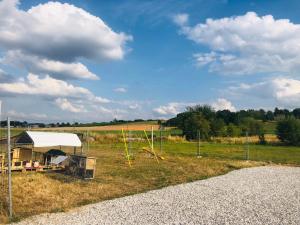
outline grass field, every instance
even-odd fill
[[[46,212],[57,212],[94,202],[120,197],[172,185],[206,178],[223,174],[235,169],[270,164],[286,164],[300,166],[300,147],[296,147],[273,145],[257,145],[254,136],[253,141],[246,145],[242,137],[239,141],[225,140],[210,142],[201,142],[200,149],[201,158],[197,158],[198,143],[185,141],[182,137],[170,136],[170,130],[165,132],[161,143],[158,130],[155,132],[154,145],[156,152],[164,156],[165,160],[157,162],[151,154],[142,151],[148,144],[141,130],[132,131],[132,140],[128,144],[130,153],[132,157],[132,167],[129,167],[124,154],[124,145],[120,131],[109,132],[105,130],[97,130],[90,133],[93,138],[89,145],[89,150],[85,152],[87,155],[97,157],[97,165],[96,178],[91,181],[84,181],[60,174],[54,173],[13,173],[13,200],[15,221],[29,216]],[[6,211],[5,191],[0,193],[0,201],[4,204],[0,211],[0,223],[8,222]],[[245,160],[248,147],[250,161]],[[15,134],[21,130],[14,130]]]
[[[162,154],[166,159],[157,163],[153,156],[140,150],[143,146],[147,146],[147,142],[135,142],[131,144],[131,150],[134,160],[132,160],[133,166],[129,167],[125,157],[123,144],[119,142],[112,144],[108,144],[91,143],[90,148],[86,154],[97,157],[97,169],[95,181],[83,181],[60,174],[17,173],[13,174],[13,197],[15,219],[20,219],[28,216],[45,212],[53,212],[64,211],[77,206],[100,201],[147,191],[148,190],[160,188],[165,186],[198,180],[226,173],[234,169],[254,166],[265,165],[271,162],[285,164],[300,165],[300,148],[296,147],[249,145],[250,161],[245,161],[245,145],[240,144],[201,143],[200,153],[204,157],[200,158],[196,158],[197,148],[197,143],[164,141],[162,147]],[[1,222],[7,222],[7,217],[3,209],[0,215]],[[155,142],[155,149],[159,154],[159,141]],[[4,202],[3,192],[1,198]]]
[[[181,154],[164,153],[166,159],[158,164],[153,157],[145,153],[139,153],[136,151],[134,155],[133,166],[130,168],[127,163],[122,149],[99,146],[92,146],[87,154],[98,157],[96,179],[92,181],[84,181],[59,174],[48,174],[26,173],[13,174],[13,198],[15,219],[23,218],[28,216],[45,212],[53,212],[64,211],[70,208],[90,203],[147,191],[148,190],[155,189],[170,185],[182,183],[218,175],[223,174],[235,169],[252,166],[263,165],[263,163],[234,160],[206,158],[199,159],[193,156]],[[3,209],[0,217],[2,222],[7,222],[7,217]],[[4,195],[1,199],[4,200]]]

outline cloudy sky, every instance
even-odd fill
[[[294,108],[300,105],[300,2],[296,0],[267,0],[263,1],[223,0],[199,0],[189,1],[171,0],[159,1],[119,0],[105,1],[87,0],[75,1],[0,0],[0,99],[2,103],[3,116],[9,115],[12,119],[49,122],[58,121],[80,122],[105,121],[114,119],[159,118],[170,118],[190,105],[201,104],[210,104],[217,110],[222,109],[237,110],[247,108],[257,108],[272,109],[276,107]]]

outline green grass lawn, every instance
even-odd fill
[[[249,160],[256,161],[272,162],[274,163],[289,164],[300,165],[300,147],[267,145],[249,144]],[[216,143],[202,142],[200,146],[200,155],[204,157],[215,158],[231,159],[236,160],[245,160],[247,152],[247,145],[243,144],[226,144]],[[172,155],[176,156],[180,156],[197,157],[198,143],[194,142],[189,142],[177,143],[166,141],[162,141],[162,154]],[[129,150],[134,154],[142,150],[142,147],[149,147],[148,142],[132,142],[129,146]],[[93,147],[106,148],[116,149],[124,151],[124,144],[119,142],[120,143],[108,144],[92,144]],[[161,142],[157,141],[154,143],[154,147],[157,153],[160,154],[160,143]]]

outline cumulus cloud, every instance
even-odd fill
[[[289,108],[299,107],[300,103],[300,80],[289,78],[278,77],[269,80],[256,83],[248,84],[243,83],[237,86],[231,86],[228,90],[230,94],[240,97],[248,96],[249,97],[255,97],[263,99],[274,99],[277,103]]]
[[[233,112],[237,110],[236,109],[230,101],[226,99],[222,98],[218,98],[216,101],[211,104],[211,105],[216,111],[223,110],[228,110]]]
[[[55,101],[55,103],[58,107],[64,111],[67,111],[75,113],[83,112],[87,112],[86,111],[83,105],[75,105],[71,103],[68,99],[64,98],[57,98]]]
[[[127,89],[122,87],[118,87],[120,88],[115,88],[114,91],[117,92],[122,93],[126,93],[127,91]]]
[[[95,102],[102,103],[106,103],[110,102],[109,100],[98,96],[96,96],[87,89],[82,87],[75,86],[64,81],[55,79],[47,75],[43,78],[38,78],[40,77],[34,74],[29,74],[25,80],[21,79],[19,81],[12,83],[0,83],[0,93],[4,94],[13,95],[34,95],[50,97],[64,97],[79,98]]]
[[[14,50],[16,51],[8,51],[4,58],[1,60],[2,64],[17,66],[20,68],[23,68],[36,74],[51,74],[52,77],[65,80],[70,79],[85,79],[98,80],[99,78],[97,75],[89,71],[87,67],[81,63],[77,62],[69,63],[53,60],[51,60],[32,55],[24,54],[20,51]]]
[[[62,76],[61,79],[68,78],[79,78],[96,79],[96,75],[92,73],[82,64],[76,61],[83,58],[94,60],[98,62],[109,60],[118,60],[123,58],[126,51],[125,44],[133,38],[121,32],[119,33],[113,31],[101,18],[94,16],[82,9],[68,3],[50,2],[32,7],[27,12],[18,8],[19,1],[15,0],[2,0],[0,3],[0,47],[9,51],[16,51],[23,55],[27,56],[30,63],[33,64],[28,66],[29,72],[34,72],[41,71],[57,77],[61,72]],[[34,59],[30,61],[30,56]]]
[[[153,109],[154,112],[160,115],[165,116],[172,116],[176,115],[184,110],[186,107],[192,105],[188,103],[172,102],[165,105],[163,105]]]
[[[211,51],[207,53],[199,53],[194,56],[199,66],[208,65],[210,72],[217,72],[223,74],[235,74],[240,75],[258,73],[293,72],[298,71],[300,67],[300,34],[300,25],[293,23],[287,19],[275,19],[272,15],[260,16],[253,12],[249,12],[244,15],[240,16],[217,19],[208,19],[203,23],[196,24],[195,26],[189,26],[183,18],[184,23],[176,22],[180,27],[180,32],[188,38],[196,43],[209,47]]]

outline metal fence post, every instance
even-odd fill
[[[11,136],[10,131],[10,119],[8,116],[7,121],[7,145],[8,163],[8,196],[9,194],[8,198],[9,210],[9,214],[10,220],[12,217],[12,186],[11,169],[11,145],[10,140]]]
[[[132,139],[131,130],[129,130],[128,133],[128,150],[130,158],[132,155],[133,157],[132,150],[132,142],[131,137]]]
[[[197,158],[200,158],[201,157],[200,152],[200,147],[201,141],[200,130],[198,130],[197,134],[198,138],[197,153]]]
[[[162,125],[160,128],[160,155],[162,152]]]
[[[153,125],[151,128],[151,146],[153,152],[154,146],[154,134]]]
[[[249,160],[249,142],[248,131],[246,131],[246,160]]]

